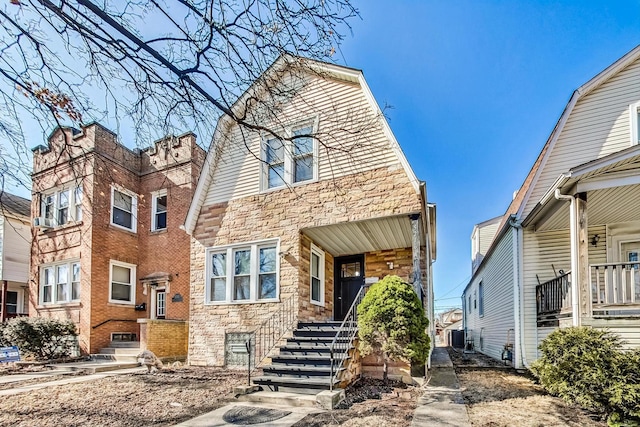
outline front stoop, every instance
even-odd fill
[[[287,339],[285,344],[279,347],[279,353],[271,358],[271,364],[263,366],[263,375],[253,378],[253,383],[261,386],[266,390],[282,392],[292,392],[300,394],[316,394],[321,391],[331,389],[331,362],[329,348],[342,322],[300,322],[293,332],[293,336]],[[334,388],[340,385],[340,380],[335,380],[333,384]],[[348,363],[349,355],[345,362]]]
[[[137,357],[140,352],[140,341],[124,341],[126,342],[118,341],[112,341],[109,347],[101,348],[99,353],[90,355],[92,360],[110,360],[122,363],[138,363]]]

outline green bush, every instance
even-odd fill
[[[550,334],[539,346],[543,356],[533,363],[531,371],[549,393],[558,396],[571,403],[576,403],[586,409],[608,415],[609,425],[628,426],[640,425],[640,352],[636,351],[628,352],[622,351],[622,342],[619,337],[607,331],[584,327],[559,329]]]
[[[53,319],[36,317],[32,318],[28,317],[19,317],[10,320],[2,327],[2,341],[8,345],[13,345],[18,346],[22,355],[31,356],[38,360],[47,360],[60,358],[69,356],[75,344],[76,328],[73,322]]]
[[[421,302],[411,286],[397,276],[387,276],[371,287],[358,307],[359,347],[360,351],[363,356],[373,353],[381,353],[384,360],[384,377],[387,378],[387,360],[400,360],[410,363],[423,365],[428,355],[430,342],[426,332],[428,322]]]

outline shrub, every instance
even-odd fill
[[[586,409],[606,414],[610,425],[630,426],[637,425],[640,420],[640,351],[622,352],[622,342],[619,337],[607,331],[583,327],[559,329],[550,334],[539,346],[543,356],[533,364],[531,370],[546,390],[570,403],[576,403]]]
[[[9,345],[14,345],[18,346],[22,354],[35,357],[38,360],[46,360],[59,358],[69,356],[75,344],[76,328],[73,322],[53,319],[36,317],[32,318],[26,317],[19,317],[10,320],[3,326],[3,340]]]
[[[396,276],[387,276],[371,287],[358,307],[359,348],[363,356],[373,353],[382,353],[384,364],[384,379],[387,379],[387,360],[400,360],[410,363],[423,365],[428,355],[430,342],[426,332],[428,322],[421,302],[411,286]]]

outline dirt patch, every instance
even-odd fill
[[[52,387],[12,396],[7,396],[0,400],[0,426],[33,426],[36,419],[38,426],[46,427],[100,425],[129,427],[134,426],[170,426],[221,407],[233,399],[233,387],[244,383],[246,379],[244,372],[200,367],[186,367],[177,369],[166,369],[154,374],[132,374],[103,378],[95,381]]]
[[[392,381],[385,383],[381,380],[364,378],[345,389],[346,399],[336,409],[327,412],[308,415],[293,426],[296,427],[319,427],[331,425],[340,425],[348,427],[369,427],[373,426],[406,427],[411,424],[416,406],[417,399],[421,395],[421,391],[418,387],[408,386],[400,382]]]
[[[578,407],[569,405],[560,399],[549,395],[528,375],[519,373],[511,369],[504,369],[504,366],[496,367],[487,366],[487,357],[478,353],[467,356],[463,359],[450,351],[472,426],[491,427],[513,426],[534,427],[553,427],[557,426],[594,427],[606,426],[605,422]]]

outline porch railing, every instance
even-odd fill
[[[335,336],[329,348],[330,354],[330,390],[333,390],[334,383],[337,379],[338,374],[343,366],[356,334],[358,330],[357,325],[358,316],[357,313],[357,308],[364,296],[368,288],[368,285],[361,286],[355,298]]]
[[[565,314],[569,317],[572,304],[571,273],[567,272],[555,278],[536,286],[536,298],[537,318],[538,326],[557,326],[561,317]]]
[[[251,353],[253,360],[253,370],[255,370],[276,346],[285,334],[293,328],[294,324],[297,320],[297,314],[295,308],[295,295],[291,295],[281,303],[279,309],[263,322],[252,334],[250,340],[254,347]]]
[[[590,289],[594,315],[609,315],[618,316],[627,314],[632,315],[636,315],[640,314],[640,262],[623,262],[621,263],[613,263],[593,264],[590,266],[591,272],[591,285]]]

